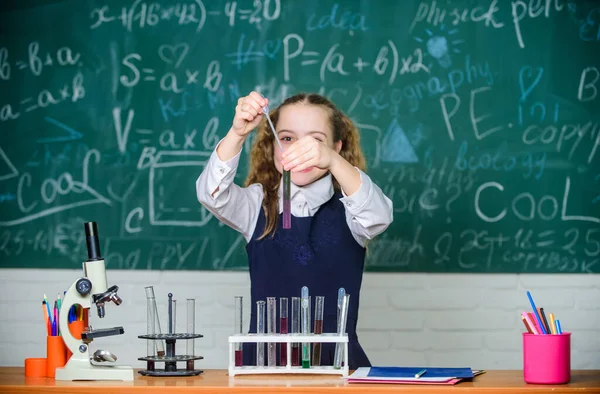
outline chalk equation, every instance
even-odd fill
[[[0,23],[14,39],[0,39],[0,263],[0,268],[18,266],[23,260],[35,266],[69,268],[80,263],[86,247],[80,231],[83,221],[98,220],[106,234],[102,249],[110,269],[246,270],[245,239],[215,217],[196,200],[195,182],[230,127],[238,99],[254,90],[268,98],[272,109],[297,92],[316,92],[332,100],[357,126],[369,176],[393,203],[394,223],[368,245],[366,269],[376,271],[439,272],[531,272],[600,273],[600,122],[597,109],[600,102],[600,58],[594,49],[600,40],[600,8],[592,1],[417,0],[382,8],[370,2],[311,1],[305,4],[278,0],[230,0],[216,3],[203,0],[117,0],[104,4],[88,4],[67,0],[43,10],[36,8],[0,14]],[[244,185],[256,133],[251,132],[235,162],[234,183]],[[34,33],[25,31],[20,18],[35,20],[41,16],[63,21],[70,28]]]

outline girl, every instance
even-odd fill
[[[367,241],[384,231],[393,220],[392,203],[364,172],[365,162],[359,143],[359,132],[351,121],[326,98],[315,94],[299,94],[289,98],[270,114],[284,152],[280,150],[261,111],[269,102],[255,91],[238,100],[232,127],[217,146],[196,183],[198,201],[221,221],[241,233],[246,238],[251,284],[251,309],[250,332],[256,332],[256,301],[272,297],[300,297],[302,285],[308,287],[312,300],[317,296],[325,296],[323,332],[336,333],[337,317],[337,291],[342,286],[350,297],[347,324],[349,340],[349,367],[353,369],[371,365],[356,336],[360,293]],[[259,125],[257,136],[250,153],[250,168],[245,189],[233,183],[242,147],[249,133]],[[283,210],[282,175],[283,169],[291,171],[291,201],[292,229],[283,229],[281,215]],[[323,344],[321,365],[332,365],[335,344]],[[256,360],[256,346],[244,348],[244,365],[253,365]]]

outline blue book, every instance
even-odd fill
[[[443,368],[421,367],[371,367],[367,376],[373,378],[373,377],[384,378],[414,378],[415,375],[424,369],[427,371],[422,376],[422,378],[456,378],[460,379],[469,378],[473,378],[474,374],[471,368]]]

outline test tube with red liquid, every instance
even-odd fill
[[[314,326],[313,333],[316,334],[322,334],[323,328],[324,304],[324,296],[316,296],[315,309]],[[312,366],[320,366],[321,356],[321,343],[316,342],[313,343],[312,362]]]
[[[243,322],[242,324],[243,316],[243,296],[235,296],[234,299],[235,310],[234,319],[234,333],[237,335],[243,335]],[[242,345],[244,344],[237,342],[239,343],[235,343],[235,366],[243,366],[243,356]]]
[[[280,325],[279,329],[281,334],[288,334],[288,298],[283,296],[280,300]],[[280,343],[280,361],[279,366],[287,366],[287,343]]]

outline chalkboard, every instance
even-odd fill
[[[234,231],[218,223],[196,200],[195,182],[216,143],[228,132],[238,97],[257,89],[275,105],[291,94],[307,90],[328,96],[359,125],[370,176],[394,202],[394,223],[369,245],[366,271],[433,272],[498,272],[599,273],[600,267],[600,6],[596,1],[539,0],[315,1],[255,0],[221,1],[193,0],[47,1],[3,3],[0,25],[0,267],[79,268],[86,255],[82,222],[97,221],[108,269],[198,270],[247,270],[244,239]],[[249,139],[235,181],[243,183],[248,169]]]

